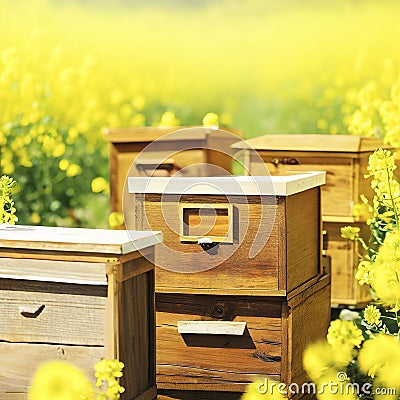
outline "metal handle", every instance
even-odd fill
[[[178,321],[178,333],[183,334],[201,334],[224,335],[230,335],[241,336],[244,334],[246,327],[246,322],[220,321]]]
[[[45,308],[45,305],[38,306],[40,307],[19,306],[19,311],[22,316],[26,318],[37,318]]]

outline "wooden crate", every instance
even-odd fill
[[[156,292],[165,292],[205,294],[283,296],[306,282],[310,284],[321,272],[321,245],[320,185],[324,183],[325,173],[316,172],[282,177],[262,177],[258,180],[250,177],[169,178],[143,177],[128,178],[132,208],[131,222],[136,230],[161,230],[165,241],[156,249],[156,279]],[[216,246],[205,251],[197,241],[208,240]],[[204,209],[214,214],[210,219],[203,213]],[[198,226],[200,213],[203,222]]]
[[[322,187],[321,194],[323,229],[328,231],[328,245],[325,253],[331,257],[332,267],[332,303],[362,307],[370,298],[368,290],[359,286],[354,277],[354,273],[358,264],[357,251],[362,250],[355,244],[348,243],[340,238],[340,226],[353,225],[357,222],[352,213],[353,204],[360,202],[360,195],[363,194],[372,200],[373,192],[370,186],[370,181],[363,177],[367,172],[368,157],[379,147],[385,147],[380,139],[343,135],[293,134],[287,135],[266,135],[232,145],[237,152],[236,157],[243,159],[246,166],[253,175],[266,164],[272,175],[286,174],[292,171],[327,171],[326,184]],[[369,237],[367,230],[363,229],[362,236],[366,241]]]
[[[154,265],[152,261],[155,246],[161,239],[161,233],[113,231],[88,229],[17,226],[0,228],[0,399],[8,400],[25,399],[31,378],[38,365],[49,360],[65,360],[81,368],[86,375],[94,380],[94,364],[103,357],[120,359],[125,364],[124,373],[121,383],[126,389],[121,399],[156,399],[155,369]]]
[[[179,168],[183,168],[197,164],[204,164],[215,165],[229,172],[232,168],[232,158],[228,155],[233,152],[229,147],[243,136],[240,132],[225,128],[221,130],[202,127],[179,126],[181,127],[148,127],[107,129],[104,136],[109,143],[110,181],[110,205],[111,211],[122,211],[123,192],[127,174],[136,158],[148,145],[156,140],[158,144],[153,147],[149,156],[153,159],[147,160],[151,165],[151,161],[156,162],[165,161],[160,167],[167,175]],[[207,168],[199,166],[197,172],[203,174],[208,174]],[[177,131],[182,131],[169,136],[161,142],[162,137]],[[221,149],[221,151],[214,150]]]
[[[286,297],[199,295],[156,293],[157,313],[157,386],[160,393],[177,399],[192,398],[240,398],[232,393],[242,393],[251,380],[267,378],[286,383],[295,383],[300,386],[309,381],[302,367],[302,354],[308,344],[325,338],[330,320],[330,278],[326,275],[313,285],[294,291]],[[187,396],[186,391],[196,392],[196,396]],[[290,397],[300,398],[301,394]]]

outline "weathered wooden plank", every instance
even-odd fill
[[[286,201],[286,210],[285,214],[286,218],[286,231],[283,237],[286,242],[285,250],[287,255],[286,268],[282,267],[286,272],[286,286],[281,287],[289,292],[320,273],[320,260],[322,248],[320,203],[320,188],[315,188],[299,194],[295,196],[289,196]],[[307,203],[307,207],[303,206]]]
[[[103,346],[78,346],[39,344],[14,343],[0,342],[0,399],[26,399],[26,391],[30,384],[33,375],[39,365],[52,360],[60,360],[68,362],[81,369],[90,380],[94,383],[95,382],[93,366],[103,357]]]
[[[2,340],[13,342],[33,342],[104,346],[105,306],[105,298],[103,297],[58,293],[30,292],[0,290],[0,336]],[[35,313],[24,313],[24,309],[36,309]]]
[[[231,147],[235,149],[244,149],[248,148],[257,150],[284,151],[288,152],[296,151],[304,153],[331,152],[344,153],[347,157],[352,153],[367,152],[371,152],[380,147],[384,147],[383,141],[377,138],[346,135],[304,134],[298,134],[280,135],[268,134],[234,144]]]
[[[6,278],[52,282],[72,283],[79,284],[107,285],[105,272],[106,264],[104,263],[72,262],[53,260],[22,259],[8,258],[0,258],[0,278]]]

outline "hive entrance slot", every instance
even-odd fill
[[[233,243],[232,220],[232,208],[230,204],[223,205],[217,204],[180,204],[181,224],[180,240],[183,242],[197,242],[206,246],[210,243],[218,243],[222,242],[229,243]]]

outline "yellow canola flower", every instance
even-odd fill
[[[93,179],[91,183],[91,189],[93,193],[98,193],[103,192],[108,193],[109,189],[109,185],[107,181],[102,177],[97,177]]]
[[[372,218],[373,214],[373,210],[371,206],[368,205],[368,203],[357,203],[353,205],[352,213],[354,217],[355,217],[357,221],[365,222]]]
[[[65,154],[66,147],[64,143],[59,143],[55,145],[52,151],[52,156],[56,158],[60,157]]]
[[[36,212],[33,212],[30,217],[31,222],[34,224],[39,224],[41,220],[41,219],[40,215]]]
[[[144,126],[146,122],[146,118],[143,114],[139,113],[137,114],[135,114],[130,120],[130,124],[134,127]]]
[[[356,227],[348,226],[344,226],[346,227],[341,227],[341,237],[347,239],[352,240],[356,240],[359,236],[360,228]]]
[[[364,339],[361,330],[355,325],[353,321],[343,320],[338,319],[331,322],[329,327],[327,337],[327,342],[331,345],[336,349],[345,348],[351,349],[354,347],[360,347],[360,346]]]
[[[364,342],[358,356],[358,362],[362,371],[375,378],[373,383],[377,384],[381,383],[389,387],[400,389],[400,382],[399,378],[400,374],[400,344],[396,337],[382,333],[377,335],[375,339],[370,339]]]
[[[345,368],[352,359],[352,355],[353,349],[346,346],[335,348],[326,341],[321,341],[310,344],[303,353],[303,365],[309,377],[314,381],[320,380],[321,379],[332,371],[338,371]]]
[[[172,126],[172,127],[181,125],[180,124],[179,118],[178,120],[175,115],[172,111],[167,111],[162,114],[159,126],[163,126],[168,127]]]
[[[285,394],[286,390],[286,385],[267,379],[263,380],[258,380],[248,385],[245,392],[241,397],[240,400],[283,400],[288,398]]]
[[[73,127],[68,130],[68,135],[66,140],[67,144],[72,145],[75,141],[79,134],[78,130],[77,129]]]
[[[4,174],[0,179],[0,223],[7,223],[13,225],[18,219],[16,215],[16,210],[14,206],[14,202],[10,196],[16,191],[17,183],[14,179]]]
[[[232,121],[233,122],[231,114],[227,113],[221,113],[219,117],[220,124],[224,126],[228,126],[232,125]]]
[[[374,177],[375,180],[382,181],[387,181],[387,178],[393,178],[393,171],[397,168],[395,162],[394,158],[392,154],[389,150],[384,150],[386,149],[378,148],[374,153],[369,156],[368,166],[367,168],[370,175]]]
[[[356,387],[352,388],[352,386],[348,385],[350,383],[348,378],[344,371],[340,370],[330,369],[322,378],[315,381],[316,387],[316,391],[318,400],[332,400],[332,398],[340,398],[340,400],[358,400],[357,391]]]
[[[328,127],[328,123],[325,118],[320,118],[319,120],[318,118],[317,124],[317,128],[323,131],[327,131],[326,130]]]
[[[140,95],[137,95],[132,99],[131,104],[136,110],[141,111],[145,108],[146,104],[146,101],[144,97]]]
[[[58,165],[60,170],[65,171],[67,170],[70,164],[68,160],[67,159],[63,159],[59,161]]]
[[[121,212],[111,212],[109,216],[109,225],[111,229],[115,229],[120,227],[124,224],[124,220],[123,216]]]
[[[364,112],[360,110],[356,110],[349,119],[348,126],[348,130],[350,134],[358,136],[366,136],[368,137],[375,136],[375,132],[372,121]]]
[[[94,399],[93,388],[91,384],[81,370],[73,366],[61,361],[51,361],[39,367],[34,375],[32,383],[28,391],[28,400],[90,400]]]
[[[15,167],[13,163],[9,160],[4,158],[0,162],[1,167],[3,172],[8,175],[12,175],[14,173],[15,169]]]
[[[380,320],[381,316],[379,309],[375,306],[371,304],[364,309],[364,318],[369,325],[374,326],[372,325],[380,326],[382,325],[382,321]]]
[[[119,384],[119,378],[123,376],[122,369],[124,368],[124,364],[116,359],[103,359],[97,363],[94,367],[95,371],[96,382],[96,386],[101,387],[105,382],[107,386],[106,395],[108,400],[118,400],[120,396],[126,389]]]
[[[82,173],[82,169],[79,165],[75,164],[70,164],[67,169],[66,172],[66,176],[70,177],[74,177],[81,174]]]
[[[44,152],[49,153],[52,151],[56,143],[56,141],[54,137],[47,135],[45,135],[42,139],[42,147]]]
[[[215,127],[217,128],[219,124],[219,118],[217,114],[215,113],[209,112],[204,116],[202,120],[202,124],[206,127]]]
[[[375,291],[378,298],[386,305],[392,307],[395,311],[400,309],[400,231],[395,231],[393,232],[388,232],[384,240],[384,242],[380,247],[374,263],[374,273],[371,285]]]
[[[359,263],[357,271],[355,277],[359,282],[360,285],[365,285],[363,284],[371,285],[373,281],[374,277],[374,264],[367,260],[364,260]]]

